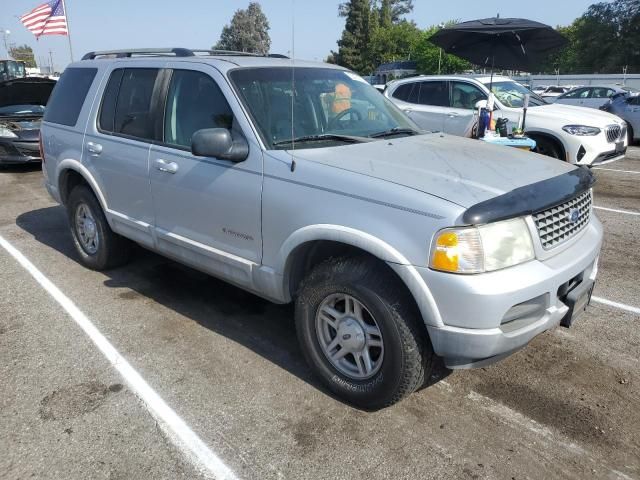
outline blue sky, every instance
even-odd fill
[[[98,2],[93,0],[65,0],[68,6],[74,55],[78,60],[86,51],[133,47],[182,46],[204,48],[212,46],[217,40],[224,25],[228,22],[236,9],[246,7],[249,0],[190,0],[170,1],[132,0],[110,0]],[[291,48],[291,26],[295,10],[296,58],[321,61],[331,50],[337,48],[336,42],[344,26],[344,19],[337,17],[338,0],[261,0],[261,4],[271,24],[272,52],[287,53]],[[575,0],[565,1],[551,0],[521,1],[493,0],[459,1],[414,0],[415,11],[409,16],[422,28],[452,19],[467,20],[492,16],[499,12],[502,17],[523,17],[554,25],[566,25],[581,15],[594,0]],[[0,15],[0,29],[10,29],[9,42],[33,46],[37,59],[48,59],[49,50],[53,51],[54,64],[59,69],[69,61],[69,51],[66,37],[46,36],[36,42],[35,37],[22,26],[17,17],[31,10],[45,0],[0,0],[2,4]],[[0,40],[0,57],[5,55],[4,46]]]

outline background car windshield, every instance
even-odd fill
[[[292,138],[319,135],[344,135],[364,137],[396,128],[418,130],[417,126],[379,92],[360,77],[350,72],[335,69],[315,68],[261,68],[239,69],[231,72],[230,76],[243,102],[249,111],[263,139],[269,148],[291,148],[286,142]],[[295,148],[308,148],[327,145],[323,143],[317,145],[306,143]]]
[[[519,108],[523,108],[524,98],[526,94],[530,95],[529,107],[544,105],[548,103],[543,99],[522,85],[511,81],[500,81],[493,83],[492,90],[498,100],[506,107]]]
[[[30,115],[34,114],[41,115],[45,112],[45,107],[40,105],[12,105],[8,106],[0,107],[0,116],[13,115]]]

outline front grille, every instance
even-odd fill
[[[533,216],[543,248],[547,250],[551,249],[563,243],[571,238],[587,226],[590,220],[592,201],[591,189],[564,203],[534,214]]]
[[[605,131],[608,143],[613,143],[618,141],[622,138],[622,127],[618,125],[610,125],[606,127]]]

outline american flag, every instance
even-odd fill
[[[20,17],[20,19],[27,29],[31,31],[37,38],[43,35],[68,35],[68,29],[63,0],[52,0],[37,7],[30,12]]]

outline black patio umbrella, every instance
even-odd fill
[[[536,70],[549,54],[567,44],[567,39],[548,25],[525,19],[498,17],[471,21],[455,24],[445,28],[430,37],[430,41],[440,47],[446,52],[467,60],[476,65],[491,67],[493,72],[493,67],[522,70],[531,72]]]

